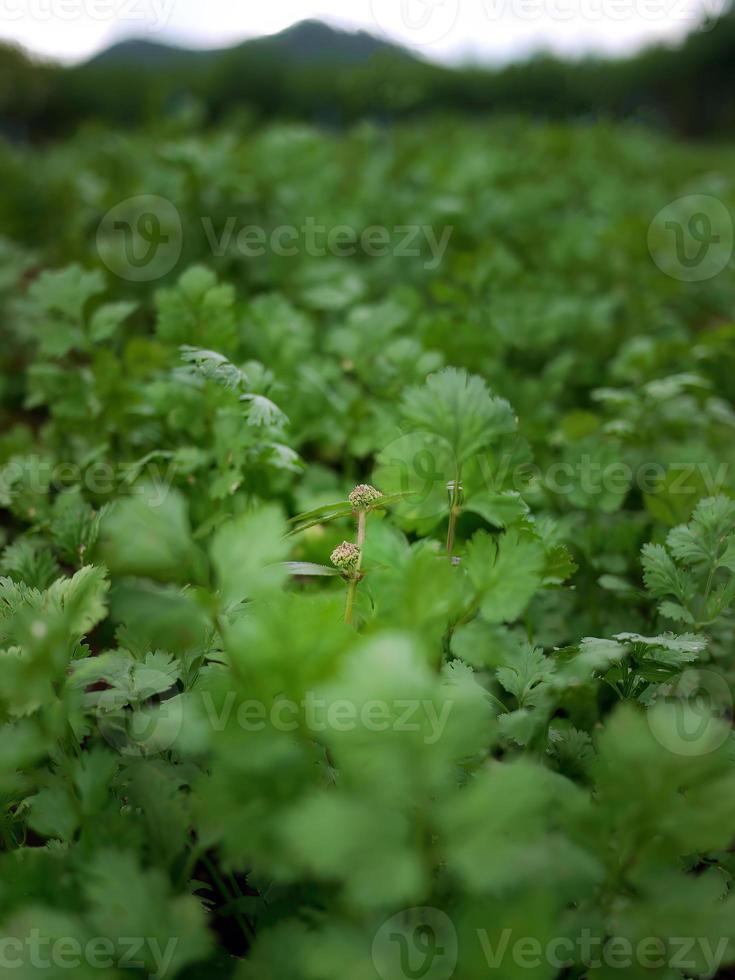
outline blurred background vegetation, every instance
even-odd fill
[[[476,114],[527,114],[546,119],[633,119],[686,138],[720,139],[735,133],[735,9],[731,6],[719,16],[701,24],[680,45],[651,47],[632,57],[620,59],[588,58],[571,62],[545,54],[501,68],[448,68],[421,60],[408,51],[365,34],[341,32],[315,21],[305,21],[279,34],[218,51],[191,51],[135,39],[119,43],[81,66],[67,67],[33,60],[13,46],[0,47],[0,132],[12,139],[40,140],[65,136],[83,124],[99,122],[116,127],[134,127],[181,116],[205,125],[225,121],[235,114],[255,122],[263,118],[297,119],[337,128],[364,117],[387,122],[428,113]]]

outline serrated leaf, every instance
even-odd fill
[[[46,594],[50,604],[62,611],[67,618],[69,630],[80,637],[85,635],[106,616],[107,608],[107,596],[109,585],[104,567],[84,566],[70,578],[59,578],[51,585]]]
[[[477,514],[489,523],[503,529],[516,522],[528,513],[529,508],[516,491],[494,492],[488,490],[468,497],[463,504],[463,509]]]
[[[424,386],[409,389],[403,397],[402,414],[410,427],[429,433],[445,441],[451,449],[460,465],[502,435],[515,431],[516,419],[508,402],[491,394],[483,380],[462,370],[448,368],[429,376]]]
[[[482,596],[480,609],[483,617],[490,622],[509,622],[519,617],[541,584],[545,558],[543,544],[530,535],[511,529],[497,541],[482,532],[477,533],[468,546],[465,566],[474,586]]]
[[[188,345],[181,345],[179,349],[183,361],[191,366],[196,373],[206,380],[212,380],[219,384],[226,389],[235,390],[247,381],[242,371],[233,364],[223,355],[215,351],[198,348]]]
[[[103,305],[96,310],[90,319],[89,328],[89,337],[93,342],[98,343],[110,339],[121,325],[137,308],[137,304],[133,302],[117,302]]]
[[[527,645],[520,651],[520,655],[509,664],[497,670],[496,675],[499,682],[507,691],[515,696],[521,707],[536,704],[537,689],[550,679],[554,672],[554,665],[552,661],[545,657],[541,650]]]
[[[614,639],[624,644],[632,644],[643,649],[659,662],[671,666],[677,666],[696,661],[701,653],[707,648],[706,640],[693,634],[685,634],[677,635],[670,633],[666,633],[653,637],[649,637],[634,633],[623,633],[615,635]]]

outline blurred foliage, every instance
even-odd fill
[[[626,977],[702,977],[735,960],[733,903],[735,522],[733,322],[735,283],[729,271],[695,284],[664,275],[647,252],[647,227],[664,205],[688,193],[708,193],[735,209],[734,150],[677,143],[634,126],[416,120],[390,130],[364,122],[336,136],[296,123],[256,127],[248,120],[204,132],[191,115],[137,135],[97,126],[43,149],[9,142],[0,145],[0,323],[0,662],[0,929],[6,941],[104,942],[110,967],[81,963],[74,978],[170,977],[406,980],[389,956],[402,910],[429,908],[447,915],[460,943],[456,977],[484,977],[503,938],[571,941],[565,966],[503,958],[501,977],[619,977],[614,964],[592,970],[578,937],[653,944],[657,957],[629,965]],[[169,271],[148,282],[135,281],[141,264],[125,264],[127,236],[99,245],[111,208],[143,194],[148,217],[174,207],[181,229]],[[296,254],[245,254],[239,232],[306,226],[310,218],[326,228],[385,228],[394,247],[382,254],[321,255],[297,236]],[[364,481],[386,494],[367,513],[358,582],[324,569],[331,551],[357,533],[347,494]],[[396,248],[408,224],[420,228],[418,255]],[[25,959],[17,977],[66,976]],[[346,591],[356,586],[352,625],[343,621]],[[679,943],[689,936],[690,966],[682,966]],[[445,252],[431,249],[449,227]],[[142,940],[131,966],[129,941]]]
[[[330,126],[345,126],[365,117],[383,123],[431,112],[474,115],[528,113],[548,120],[617,118],[638,120],[688,137],[722,137],[735,132],[735,15],[729,6],[722,14],[707,14],[682,43],[645,48],[639,55],[618,59],[586,58],[568,62],[546,53],[497,69],[470,67],[451,69],[425,62],[392,45],[344,40],[350,36],[323,28],[327,35],[312,54],[314,25],[301,24],[272,40],[247,43],[223,52],[178,51],[144,42],[128,42],[82,66],[67,69],[30,61],[14,48],[0,48],[0,111],[0,127],[11,137],[43,138],[65,135],[82,123],[96,121],[127,127],[193,115],[201,122],[215,123],[233,116],[255,120],[282,118]]]

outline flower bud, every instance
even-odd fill
[[[357,486],[349,495],[349,501],[355,511],[361,511],[365,510],[382,498],[382,493],[374,487],[370,485],[363,484]]]
[[[344,541],[334,549],[331,555],[331,561],[335,567],[343,571],[353,571],[357,569],[360,558],[360,549],[353,543]]]

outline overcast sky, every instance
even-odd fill
[[[200,47],[223,46],[253,36],[276,32],[304,18],[318,17],[345,28],[363,28],[405,43],[432,59],[454,62],[464,60],[504,61],[543,48],[574,55],[592,51],[613,53],[628,52],[654,40],[675,40],[696,25],[705,9],[715,13],[719,0],[0,0],[0,38],[18,42],[34,53],[70,62],[81,60],[122,38],[134,36]]]

